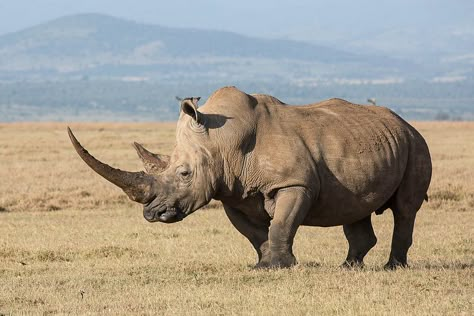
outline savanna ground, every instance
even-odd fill
[[[150,224],[143,219],[140,205],[129,202],[121,191],[92,172],[77,156],[68,139],[65,124],[16,124],[0,124],[0,314],[44,313],[99,314],[192,314],[297,315],[301,314],[358,315],[386,314],[391,315],[473,315],[474,308],[474,123],[414,123],[428,141],[432,153],[434,172],[429,194],[430,199],[418,213],[413,245],[409,253],[410,268],[384,272],[382,267],[388,258],[392,228],[392,216],[389,210],[382,215],[373,217],[378,243],[366,258],[366,268],[359,270],[346,270],[338,267],[345,257],[348,247],[341,228],[300,228],[295,243],[295,253],[301,264],[293,268],[275,271],[259,271],[251,269],[257,258],[249,243],[231,225],[220,206],[215,202],[177,224]],[[142,167],[130,143],[140,141],[152,151],[170,153],[174,139],[174,124],[138,124],[70,124],[79,140],[98,158],[122,169],[138,170]]]

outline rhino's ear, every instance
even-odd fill
[[[193,97],[191,98],[186,98],[181,101],[181,110],[186,114],[192,117],[198,124],[202,124],[204,120],[203,119],[203,114],[198,111],[198,102],[200,99],[200,97]]]

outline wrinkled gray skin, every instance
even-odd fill
[[[411,244],[416,213],[426,198],[431,176],[431,160],[428,148],[422,136],[410,125],[385,107],[355,105],[340,99],[333,99],[306,106],[287,106],[275,98],[265,95],[248,95],[233,87],[218,89],[199,110],[197,104],[198,98],[189,98],[182,101],[181,112],[177,127],[176,146],[170,157],[152,154],[135,142],[135,147],[148,172],[127,172],[112,168],[96,160],[83,149],[69,130],[71,139],[81,157],[97,172],[124,190],[132,200],[144,204],[144,216],[147,221],[171,223],[179,221],[214,199],[222,201],[226,213],[232,223],[253,245],[258,255],[258,267],[289,267],[297,263],[292,251],[293,240],[299,226],[342,226],[350,246],[344,266],[362,265],[364,256],[377,242],[371,223],[371,213],[381,214],[387,207],[393,211],[394,227],[391,252],[386,267],[407,266],[407,252]]]

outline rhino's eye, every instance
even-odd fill
[[[176,172],[179,177],[184,180],[189,178],[191,176],[192,172],[188,169],[182,166],[178,168]]]
[[[190,171],[181,171],[180,174],[182,177],[186,177],[190,175]]]

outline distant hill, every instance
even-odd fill
[[[156,25],[147,25],[99,14],[82,14],[65,17],[18,32],[0,36],[0,79],[26,79],[38,77],[67,78],[82,76],[104,77],[137,76],[145,76],[157,79],[170,78],[175,79],[188,76],[211,78],[216,75],[238,75],[239,79],[254,78],[256,73],[260,73],[262,78],[269,76],[295,77],[324,76],[354,77],[361,67],[365,68],[364,77],[377,77],[396,76],[401,72],[412,75],[418,71],[413,63],[381,56],[359,55],[329,47],[297,41],[279,39],[275,40],[248,37],[233,33],[208,30],[170,28]]]
[[[139,24],[134,22],[100,14],[82,14],[62,18],[15,33],[10,34],[0,37],[0,48],[3,53],[12,53],[56,57],[89,57],[95,54],[111,54],[111,56],[127,56],[131,58],[139,57],[152,59],[179,57],[213,56],[218,57],[251,57],[284,58],[330,61],[340,60],[342,61],[354,59],[353,55],[333,49],[305,43],[286,40],[268,40],[246,37],[233,33],[207,30],[169,28],[156,25]]]

